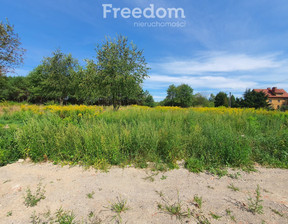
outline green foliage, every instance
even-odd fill
[[[176,217],[176,219],[181,221],[184,218],[190,218],[192,214],[191,211],[187,205],[186,207],[182,201],[181,201],[179,196],[179,192],[177,192],[177,195],[178,197],[176,202],[172,202],[165,197],[163,193],[162,192],[160,196],[162,200],[162,203],[158,203],[158,209],[163,212],[172,216]]]
[[[162,191],[160,192],[156,191],[156,192],[161,198],[161,202],[158,202],[158,206],[157,204],[158,210],[159,210],[166,214],[170,215],[172,219],[174,217],[182,223],[183,221],[188,224],[189,220],[187,219],[193,218],[197,223],[206,224],[210,224],[209,220],[203,215],[200,209],[201,209],[202,203],[202,197],[198,197],[196,194],[194,197],[194,202],[193,204],[199,209],[192,209],[189,205],[191,204],[189,203],[185,203],[184,201],[180,200],[179,192],[177,190],[177,200],[171,200],[166,197]]]
[[[143,104],[144,106],[155,107],[155,102],[152,95],[150,95],[148,91],[145,91],[144,94],[144,98],[143,102],[144,100]]]
[[[116,213],[116,215],[112,216],[112,220],[110,221],[115,220],[116,222],[117,223],[122,223],[122,219],[121,214],[123,212],[125,212],[130,209],[127,205],[127,200],[123,199],[122,199],[119,197],[117,197],[117,201],[112,203],[111,203],[109,208],[111,211]]]
[[[167,95],[165,101],[165,106],[177,106],[177,87],[173,84],[169,86],[167,90]]]
[[[80,68],[78,61],[73,58],[71,54],[66,55],[59,50],[55,50],[52,57],[48,57],[43,60],[41,68],[42,68],[40,74],[43,78],[37,86],[39,87],[40,85],[42,94],[48,99],[57,99],[60,104],[62,104],[65,98],[73,97],[73,92],[74,88],[73,83],[74,79]]]
[[[202,197],[197,196],[199,195],[194,195],[193,202],[194,200],[194,205],[200,209],[202,208]]]
[[[195,94],[193,97],[193,101],[192,106],[195,106],[193,107],[197,106],[208,107],[212,107],[214,106],[214,102],[209,100],[204,96],[199,93]]]
[[[147,73],[149,69],[147,68],[147,64],[143,55],[143,51],[137,49],[136,45],[132,43],[128,44],[128,40],[126,37],[118,36],[117,39],[108,38],[102,43],[104,44],[98,46],[96,50],[97,54],[97,63],[98,81],[100,93],[100,96],[111,100],[114,110],[118,110],[121,104],[125,100],[137,100],[138,97],[142,90],[141,85],[146,77],[148,77]]]
[[[72,211],[66,211],[62,209],[62,207],[56,211],[54,215],[51,214],[50,209],[47,213],[39,215],[36,215],[35,210],[33,213],[30,217],[30,223],[33,224],[46,224],[51,223],[66,224],[80,224],[80,222],[76,222],[75,219],[76,217]],[[90,223],[92,224],[92,222],[87,222],[85,223]]]
[[[214,101],[215,105],[215,107],[223,106],[228,107],[228,102],[229,102],[227,94],[223,92],[219,92],[216,96]]]
[[[227,175],[227,169],[221,169],[227,167],[239,167],[250,170],[255,162],[268,166],[288,168],[288,140],[287,126],[288,122],[288,117],[283,113],[263,114],[248,111],[240,114],[234,113],[211,113],[199,112],[188,109],[184,111],[180,110],[163,111],[157,109],[140,109],[136,107],[129,107],[114,113],[110,110],[95,116],[88,114],[80,117],[70,113],[64,117],[48,112],[44,114],[34,114],[29,111],[22,111],[10,113],[3,113],[0,117],[0,162],[2,166],[19,159],[29,157],[35,162],[47,160],[57,163],[72,164],[80,164],[97,168],[107,168],[111,165],[137,164],[143,167],[147,167],[147,163],[154,164],[155,170],[163,170],[177,168],[177,161],[184,159],[186,168],[193,172],[201,172],[205,170],[220,176]]]
[[[153,174],[146,176],[148,177],[142,178],[145,180],[149,180],[150,182],[154,182],[155,180],[155,178],[153,178],[159,174],[159,172],[155,172],[157,173],[151,173]]]
[[[232,108],[236,107],[236,99],[234,95],[232,95],[230,99],[231,106]]]
[[[37,205],[39,201],[46,198],[44,195],[45,193],[45,189],[43,188],[42,190],[42,186],[40,182],[37,187],[37,189],[35,193],[36,194],[32,194],[31,189],[29,188],[27,188],[26,192],[26,196],[24,196],[24,204],[28,207],[33,207]]]
[[[95,198],[94,197],[95,192],[93,190],[92,192],[87,194],[87,196],[86,194],[87,198],[91,199]]]
[[[61,208],[57,210],[55,216],[56,214],[56,218],[55,223],[64,224],[71,224],[75,223],[74,221],[75,217],[74,213],[71,211],[65,211]]]
[[[262,200],[261,199],[262,195],[261,197],[260,188],[258,184],[257,187],[255,191],[256,194],[255,199],[251,197],[248,198],[248,205],[249,211],[250,211],[254,214],[263,214],[263,207],[261,203],[264,201]]]
[[[17,33],[14,32],[14,26],[9,23],[8,19],[6,19],[6,22],[0,21],[0,77],[6,73],[10,71],[11,72],[17,66],[22,63],[23,63],[23,55],[25,51],[24,49],[20,47],[21,43]]]
[[[28,81],[26,77],[16,76],[17,77],[12,77],[0,76],[0,87],[1,85],[0,92],[0,100],[6,100],[19,102],[21,101],[25,101],[27,100],[29,95],[28,86]]]
[[[227,169],[223,168],[215,167],[217,168],[213,167],[209,167],[208,170],[212,175],[215,175],[219,177],[220,178],[224,176],[228,175],[228,173]]]
[[[111,203],[110,207],[111,211],[115,212],[115,213],[119,214],[128,210],[129,210],[129,207],[127,205],[127,200],[123,199],[122,199],[119,197],[117,197],[117,201],[112,203]]]
[[[175,85],[170,85],[168,89],[167,90],[167,95],[164,101],[164,105],[167,106],[173,106],[188,107],[192,106],[193,96],[193,90],[190,86],[186,84],[183,84],[176,87]]]
[[[232,183],[227,187],[233,191],[238,191],[241,190],[237,187],[233,185],[235,184]]]
[[[251,108],[257,108],[255,109],[262,108],[269,108],[268,97],[264,92],[257,92],[253,90],[247,89],[244,94],[244,99],[242,99],[238,100],[238,106],[242,107]]]
[[[223,216],[220,216],[211,212],[210,213],[211,217],[216,220],[218,220]]]
[[[22,157],[21,150],[20,150],[17,145],[17,140],[16,142],[15,136],[16,128],[15,128],[6,120],[1,120],[1,116],[0,118],[0,137],[1,135],[0,142],[0,166],[4,166],[5,165],[16,161]]]
[[[185,168],[186,168],[191,172],[197,173],[202,172],[205,168],[205,162],[195,158],[192,157],[188,159],[185,164]]]
[[[180,107],[188,107],[192,105],[193,95],[193,90],[190,86],[186,84],[182,84],[177,87],[177,102]]]
[[[281,217],[285,216],[284,215],[283,213],[277,210],[270,208],[272,212],[280,216]]]
[[[120,105],[142,104],[153,107],[155,103],[153,98],[147,91],[144,95],[142,88],[143,80],[148,77],[147,73],[148,71],[147,64],[143,55],[143,51],[137,49],[136,45],[129,43],[126,37],[118,36],[117,39],[107,38],[102,45],[98,45],[96,52],[96,61],[87,59],[85,67],[80,66],[77,60],[73,58],[71,54],[65,54],[59,50],[54,51],[51,57],[45,57],[40,65],[39,65],[30,72],[27,77],[4,77],[0,75],[0,100],[21,101],[28,101],[32,103],[44,103],[52,101],[62,104],[64,103],[81,104],[113,105],[116,111]],[[0,71],[4,72],[4,68],[6,64],[2,66],[1,56],[4,50],[0,52]],[[0,30],[7,25],[1,23]],[[14,29],[7,24],[8,29]],[[16,56],[21,58],[20,55]]]

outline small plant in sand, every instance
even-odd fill
[[[241,175],[238,171],[237,173],[231,174],[231,173],[226,175],[228,176],[228,177],[232,179],[240,179],[238,178],[242,176]]]
[[[223,216],[220,216],[211,212],[210,213],[211,217],[216,220],[218,220]]]
[[[78,224],[75,220],[76,217],[72,211],[66,211],[61,208],[63,207],[61,207],[55,212],[54,216],[52,215],[51,214],[50,210],[44,214],[36,215],[35,210],[33,213],[30,217],[30,223],[35,224],[50,224],[54,223],[65,224]]]
[[[249,211],[250,211],[254,214],[263,214],[263,207],[261,203],[264,201],[262,200],[261,199],[262,195],[261,197],[260,188],[258,184],[257,187],[255,191],[256,195],[255,199],[254,199],[251,197],[248,198],[248,207]]]
[[[91,199],[95,198],[94,197],[95,192],[93,191],[90,193],[86,194],[87,198]]]
[[[271,211],[276,214],[280,216],[281,217],[285,216],[284,215],[283,213],[275,209],[272,209],[270,206]]]
[[[6,215],[7,217],[12,216],[12,211],[8,211]]]
[[[26,195],[24,197],[24,204],[28,207],[32,207],[36,206],[39,201],[46,198],[44,194],[46,193],[44,186],[42,189],[42,185],[43,184],[39,183],[36,190],[35,194],[32,193],[30,188],[27,188],[26,193]]]
[[[195,206],[199,208],[200,210],[202,207],[202,197],[197,196],[199,195],[194,195],[193,201]]]
[[[208,170],[210,174],[217,176],[220,178],[224,176],[228,175],[228,172],[226,168],[218,168],[210,167]]]
[[[182,202],[179,197],[179,193],[177,190],[177,200],[176,202],[172,202],[167,199],[162,192],[159,194],[163,202],[164,203],[158,203],[158,209],[165,213],[166,213],[172,216],[176,217],[177,220],[181,220],[184,218],[190,218],[191,216],[191,212],[190,208],[187,207],[189,206],[185,206],[183,202]]]
[[[241,190],[237,187],[233,185],[235,184],[231,183],[232,184],[228,185],[228,188],[232,190],[232,191],[236,191],[234,192]]]
[[[118,214],[122,213],[120,212],[124,212],[130,209],[129,208],[127,205],[127,200],[123,199],[120,198],[122,197],[117,197],[117,201],[112,203],[111,203],[110,207],[111,211],[116,212]]]
[[[179,220],[181,223],[186,220],[182,220],[185,219],[193,218],[197,223],[202,224],[210,224],[209,220],[204,216],[201,210],[196,209],[196,210],[189,207],[189,204],[191,204],[191,202],[186,203],[180,200],[179,193],[177,190],[177,198],[176,202],[169,199],[165,197],[163,192],[161,191],[156,191],[156,192],[161,198],[163,203],[159,202],[158,205],[158,209],[163,212],[170,215],[172,217],[176,217],[176,220]],[[202,197],[198,197],[196,194],[192,203],[193,205],[200,209],[202,205]]]
[[[66,224],[74,224],[75,222],[74,223],[75,217],[76,217],[72,211],[65,211],[61,208],[57,210],[55,214],[56,218],[55,222],[57,223]]]
[[[129,207],[127,205],[127,200],[123,199],[122,199],[119,197],[117,197],[117,201],[113,203],[111,203],[110,209],[111,207],[111,211],[118,213],[116,214],[119,214],[128,210],[129,210]]]
[[[98,216],[94,214],[95,213],[91,211],[88,215],[88,221],[85,222],[85,224],[100,224],[102,223],[102,219],[98,217]]]
[[[224,210],[226,211],[226,215],[230,216],[231,220],[235,222],[236,222],[235,216],[233,214],[232,216],[232,211],[229,209]]]
[[[148,175],[148,176],[142,179],[147,180],[151,182],[154,182],[155,180],[155,178],[153,178],[159,174],[159,172],[153,173],[153,171],[151,175],[146,174]]]
[[[121,213],[125,212],[130,209],[127,204],[127,200],[125,199],[120,198],[122,197],[117,197],[117,200],[114,202],[110,203],[110,206],[105,208],[109,208],[111,211],[116,213],[116,215],[112,216],[112,220],[116,220],[116,223],[122,223],[122,220]]]

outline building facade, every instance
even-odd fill
[[[288,93],[283,89],[279,89],[276,87],[264,89],[254,89],[254,91],[259,92],[264,92],[268,97],[269,104],[270,104],[273,109],[280,109],[281,107],[285,105],[286,107],[288,104]]]

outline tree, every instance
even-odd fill
[[[167,90],[167,95],[163,103],[164,103],[165,106],[174,106],[187,107],[192,106],[193,96],[193,90],[190,86],[186,84],[182,84],[176,87],[176,86],[172,84],[172,85],[169,86]]]
[[[227,94],[223,92],[219,92],[216,96],[215,99],[214,104],[215,102],[215,107],[223,106],[228,107],[228,98]]]
[[[93,60],[86,60],[86,65],[84,69],[82,68],[77,72],[76,72],[72,81],[71,85],[74,90],[73,93],[74,93],[74,97],[77,101],[79,103],[92,104],[99,103],[99,99],[98,80],[97,66]]]
[[[190,86],[186,84],[183,84],[177,87],[177,94],[176,101],[180,107],[188,107],[192,106],[193,96],[193,90]]]
[[[230,99],[231,105],[232,108],[236,107],[236,99],[234,95],[232,95]]]
[[[27,77],[28,85],[28,90],[30,94],[29,93],[28,101],[32,102],[33,103],[43,103],[44,100],[45,102],[45,97],[43,96],[43,92],[42,87],[43,89],[42,83],[44,79],[44,75],[42,75],[43,65],[39,65],[31,71],[28,75]]]
[[[213,103],[215,102],[215,95],[214,94],[210,94],[210,96],[208,100]]]
[[[97,54],[97,63],[98,80],[100,96],[107,99],[112,103],[114,110],[118,110],[124,100],[126,101],[133,100],[137,100],[142,90],[141,85],[146,77],[148,77],[147,73],[149,69],[143,55],[143,51],[137,49],[137,47],[131,41],[130,45],[127,38],[120,35],[116,38],[112,39],[110,38],[106,38],[102,45],[97,46],[96,50]]]
[[[214,104],[214,102],[209,101],[206,97],[199,93],[198,93],[194,95],[193,98],[193,106],[199,106],[208,107],[212,107]]]
[[[146,106],[153,107],[155,106],[155,102],[153,96],[146,90],[143,95],[143,105]]]
[[[244,94],[243,96],[244,98],[241,102],[241,107],[246,107],[259,109],[257,108],[268,108],[269,106],[268,100],[268,96],[263,92],[257,92],[253,90],[247,89]]]
[[[26,50],[20,47],[21,43],[17,33],[14,32],[14,26],[10,25],[8,20],[7,19],[5,24],[2,20],[0,23],[0,76],[1,76],[8,72],[13,72],[15,67],[23,63],[23,56],[25,51]]]
[[[177,87],[173,84],[169,86],[167,90],[167,95],[165,99],[165,103],[163,103],[167,106],[175,106],[177,105],[176,101],[177,93]]]
[[[62,105],[65,98],[67,100],[75,95],[75,84],[73,81],[75,77],[81,68],[77,60],[73,58],[71,54],[66,55],[59,50],[56,50],[53,54],[53,56],[44,58],[42,64],[38,67],[36,71],[28,76],[37,76],[32,78],[36,81],[38,77],[38,84],[33,87],[38,88],[41,92],[42,97],[44,97],[48,100],[53,100],[57,101]]]
[[[0,101],[4,100],[8,100],[9,96],[9,86],[8,77],[4,76],[0,76]]]
[[[27,78],[22,76],[10,77],[9,77],[4,76],[0,77],[0,100],[18,101],[18,102],[27,100],[29,95],[28,86],[28,82]]]
[[[238,96],[236,99],[233,107],[237,108],[241,107],[243,99],[242,98],[238,98]]]

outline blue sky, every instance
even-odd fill
[[[0,0],[0,20],[7,18],[14,26],[21,39],[23,48],[27,49],[23,65],[16,69],[16,75],[26,75],[42,61],[43,57],[50,56],[52,51],[59,48],[66,53],[70,53],[81,62],[86,58],[95,58],[95,46],[107,36],[115,37],[117,33],[126,36],[137,45],[139,49],[143,49],[146,60],[151,68],[149,74],[150,78],[145,81],[143,87],[151,93],[156,101],[162,100],[166,95],[166,91],[169,85],[187,83],[197,92],[207,95],[221,91],[230,92],[240,97],[246,88],[265,88],[275,86],[288,90],[288,0],[282,0],[186,0],[74,0]],[[103,9],[102,4],[111,4],[115,8],[139,8],[143,10],[153,4],[155,9],[182,8],[185,14],[185,18],[156,18],[152,19],[140,18],[122,18],[119,13],[117,18],[113,18],[112,14],[108,14],[107,19],[103,18]],[[185,27],[135,27],[135,22],[185,22]]]

